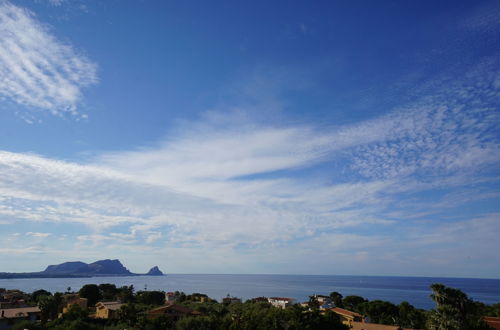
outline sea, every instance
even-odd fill
[[[298,302],[308,301],[310,295],[317,294],[327,295],[335,290],[344,296],[353,295],[358,295],[371,300],[379,299],[389,301],[395,304],[406,301],[418,308],[431,309],[435,307],[430,297],[431,291],[429,286],[434,283],[439,283],[462,290],[472,299],[488,304],[500,303],[500,279],[446,278],[420,277],[353,276],[325,275],[286,275],[200,274],[169,274],[164,276],[103,277],[80,278],[7,279],[0,279],[0,288],[13,289],[19,289],[25,292],[32,292],[39,289],[43,289],[54,292],[77,291],[85,284],[91,284],[112,283],[119,287],[133,285],[136,291],[143,290],[181,291],[187,294],[194,293],[205,293],[210,297],[220,301],[228,295],[240,298],[244,300],[256,297],[285,297],[294,298]]]

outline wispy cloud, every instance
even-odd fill
[[[50,234],[52,233],[40,232],[27,232],[26,235],[31,236],[35,238],[42,238],[40,239],[46,238],[52,235]]]
[[[179,256],[179,270],[196,271],[188,263],[194,261],[207,271],[222,271],[211,266],[229,261],[244,271],[245,264],[274,266],[292,272],[305,262],[312,267],[321,261],[307,260],[311,253],[323,258],[334,255],[337,260],[353,260],[368,267],[380,262],[406,268],[401,253],[412,257],[410,250],[432,244],[437,249],[448,250],[450,241],[464,238],[467,232],[474,232],[473,240],[478,240],[499,216],[475,211],[474,220],[467,219],[468,215],[455,211],[467,202],[498,199],[498,194],[487,183],[498,179],[497,165],[500,160],[498,133],[499,115],[497,107],[500,87],[497,71],[486,63],[470,70],[461,80],[451,81],[445,78],[434,81],[417,101],[403,105],[378,117],[347,125],[332,126],[263,124],[248,117],[242,122],[227,115],[212,115],[199,121],[185,124],[181,133],[170,136],[151,147],[122,152],[107,153],[83,163],[64,162],[37,155],[0,151],[0,222],[31,221],[86,226],[90,233],[79,233],[75,245],[92,253],[102,246],[133,259],[145,252],[157,255],[172,253]],[[430,223],[448,239],[439,243],[428,228]],[[442,206],[451,211],[446,218],[439,213]],[[463,198],[464,193],[475,195],[472,199]],[[427,192],[433,194],[431,202],[426,196]]]
[[[96,64],[91,61],[72,46],[62,42],[52,33],[48,27],[38,21],[33,13],[25,9],[13,5],[7,1],[0,1],[0,8],[0,70],[0,97],[23,106],[44,110],[57,115],[68,112],[73,114],[77,113],[77,107],[82,98],[82,89],[97,82]]]

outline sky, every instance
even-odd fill
[[[0,267],[0,272],[42,271],[47,265],[79,260],[120,259],[132,272],[145,272],[156,264],[165,273],[219,273],[435,276],[500,278],[500,3],[496,1],[264,1],[0,0]]]

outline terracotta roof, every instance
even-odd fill
[[[0,309],[0,319],[2,315],[2,313],[4,318],[17,318],[26,317],[31,313],[39,313],[40,309],[37,307],[25,307],[23,308],[18,308]]]
[[[490,317],[487,316],[483,317],[483,319],[488,325],[489,326],[494,329],[499,330],[500,330],[500,317]]]
[[[338,314],[350,316],[355,317],[362,317],[362,315],[358,313],[347,310],[342,308],[337,307],[330,309]]]
[[[351,325],[352,325],[351,330],[393,330],[402,329],[397,326],[379,324],[371,323],[356,322],[352,322]]]

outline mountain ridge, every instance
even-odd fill
[[[156,266],[152,267],[147,273],[143,274],[132,273],[117,259],[102,259],[89,264],[79,261],[70,261],[59,264],[47,266],[45,270],[38,272],[14,273],[0,272],[0,278],[47,278],[82,277],[113,276],[164,276],[163,272]]]

